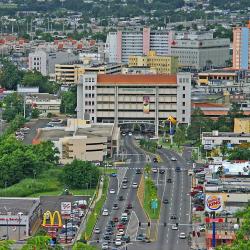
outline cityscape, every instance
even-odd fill
[[[250,33],[250,0],[168,0],[0,0],[0,243],[1,250],[218,250],[250,250]]]

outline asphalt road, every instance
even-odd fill
[[[103,237],[103,232],[104,234],[109,221],[116,217],[119,219],[129,203],[133,204],[132,205],[131,214],[130,214],[128,223],[126,227],[125,234],[130,236],[131,240],[134,241],[138,233],[145,233],[147,221],[146,217],[140,205],[139,201],[137,197],[137,189],[131,187],[133,182],[139,184],[142,174],[136,174],[136,169],[144,167],[146,159],[144,152],[136,147],[132,138],[127,135],[124,139],[123,147],[123,151],[126,157],[128,164],[118,169],[118,177],[110,177],[110,185],[109,190],[113,189],[117,192],[114,194],[109,193],[105,204],[103,208],[107,208],[109,212],[109,216],[100,216],[98,221],[96,227],[100,228],[101,232],[100,235],[94,235],[91,241],[92,244],[101,246],[100,245],[104,242]],[[122,188],[122,181],[126,176],[128,180],[127,186],[128,186],[127,190]],[[114,203],[118,204],[119,210],[113,210],[112,208]],[[113,241],[115,238],[114,234],[111,238],[110,246],[114,246]],[[124,200],[122,201],[118,201],[119,196],[123,196]],[[143,224],[139,229],[139,220]],[[96,242],[99,238],[99,243]]]
[[[135,145],[132,137],[126,136],[124,138],[122,151],[127,159],[127,164],[118,168],[118,174],[117,178],[111,177],[110,186],[109,190],[113,189],[117,190],[115,194],[109,194],[104,207],[108,209],[110,213],[109,216],[100,216],[96,226],[101,229],[101,234],[92,236],[92,244],[96,244],[97,239],[101,240],[98,244],[100,247],[104,241],[103,234],[108,223],[114,216],[119,218],[125,209],[128,203],[132,203],[133,207],[126,230],[126,235],[130,235],[132,241],[126,246],[116,248],[126,250],[138,250],[142,249],[149,250],[155,249],[160,250],[185,250],[190,249],[187,239],[180,239],[179,234],[184,231],[187,235],[191,231],[190,222],[191,210],[190,203],[190,198],[189,194],[191,187],[191,180],[187,173],[187,169],[192,165],[189,162],[191,155],[191,149],[185,149],[183,155],[181,156],[172,151],[161,149],[159,150],[163,163],[154,164],[158,169],[162,168],[166,169],[164,174],[152,173],[152,177],[158,188],[158,194],[161,200],[168,199],[168,204],[161,204],[161,216],[158,224],[157,237],[156,241],[149,243],[144,243],[136,241],[136,236],[140,233],[146,234],[148,228],[147,225],[148,220],[144,212],[141,207],[136,194],[137,190],[133,189],[131,185],[135,182],[139,183],[142,175],[136,173],[136,169],[145,167],[148,157],[144,152]],[[122,180],[126,176],[128,180],[128,189],[122,189]],[[178,230],[172,230],[172,225],[177,222],[179,223]],[[119,210],[112,210],[114,202],[118,204]],[[119,202],[118,197],[122,195],[125,201]],[[175,214],[177,219],[172,221],[170,217]],[[175,171],[176,166],[181,168],[180,172]],[[112,242],[115,236],[112,236],[110,246],[114,246]],[[171,157],[175,157],[178,161],[171,161]],[[172,183],[166,182],[171,177]],[[141,226],[138,225],[141,221]]]

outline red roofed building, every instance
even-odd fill
[[[119,123],[136,122],[158,124],[158,121],[165,121],[170,116],[176,117],[178,122],[188,124],[190,123],[191,103],[191,75],[187,73],[180,73],[176,75],[134,75],[116,74],[112,75],[104,74],[85,73],[82,77],[77,87],[78,98],[77,103],[78,118],[89,118],[94,122],[112,122]]]

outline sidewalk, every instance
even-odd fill
[[[83,219],[79,229],[77,235],[74,239],[74,242],[72,243],[75,243],[75,241],[80,240],[83,232],[85,231],[87,221],[88,221],[90,215],[94,208],[96,204],[96,202],[97,202],[101,199],[103,190],[104,181],[105,180],[101,179],[98,191],[98,194],[95,200],[93,201],[92,202],[88,210]]]

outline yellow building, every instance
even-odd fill
[[[101,74],[111,74],[120,73],[122,69],[122,65],[120,64],[102,64],[94,65],[74,64],[56,64],[55,67],[55,81],[56,81],[63,85],[72,85],[77,84],[80,78],[80,76],[87,72],[95,72]]]
[[[156,69],[157,73],[160,74],[173,74],[177,73],[178,69],[178,57],[174,56],[165,56],[157,55],[155,51],[150,51],[150,53],[146,56],[129,56],[129,67],[147,67],[152,69]]]
[[[235,118],[234,121],[234,132],[237,133],[250,133],[250,118]]]

